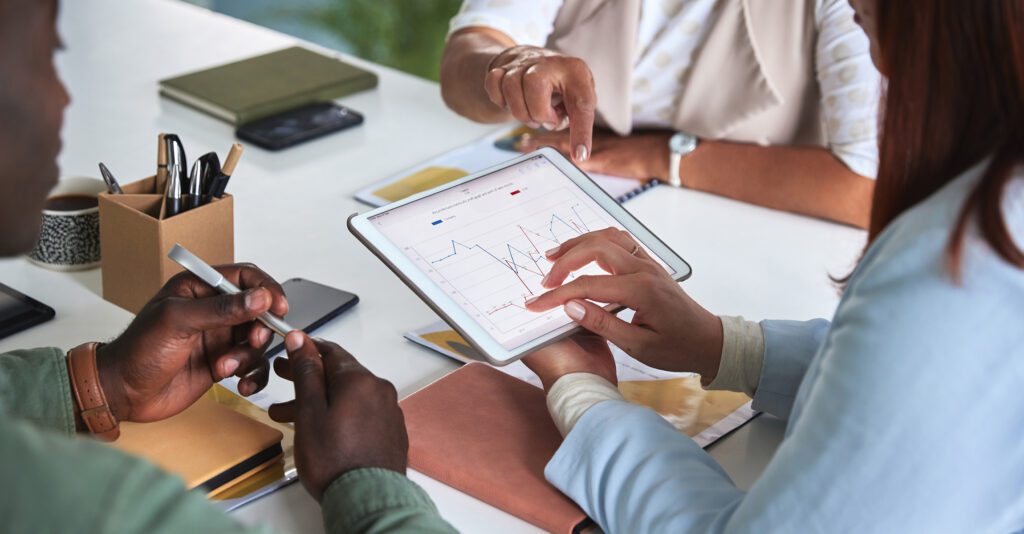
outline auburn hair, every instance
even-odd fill
[[[991,164],[965,202],[948,244],[948,263],[953,280],[960,280],[961,256],[965,232],[971,222],[975,220],[985,241],[1006,261],[1024,269],[1024,251],[1014,242],[1003,215],[1002,197],[1016,166],[1024,163],[1024,0],[877,0],[877,14],[880,66],[887,78],[878,177],[874,193],[869,229],[869,245],[899,215],[924,199],[985,158],[991,156]]]

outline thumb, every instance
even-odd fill
[[[286,336],[285,341],[295,393],[295,409],[293,413],[299,432],[308,432],[320,428],[318,422],[322,422],[327,405],[327,387],[324,372],[324,362],[314,342],[302,331],[292,331]],[[282,410],[280,408],[276,411],[280,414]]]
[[[197,331],[203,331],[235,326],[252,321],[258,316],[268,310],[272,303],[272,296],[266,288],[253,288],[237,294],[225,294],[202,298],[181,300],[176,303],[175,315],[172,319],[187,327]]]
[[[575,322],[587,330],[602,337],[629,352],[626,348],[638,346],[638,342],[645,333],[642,329],[624,321],[601,307],[583,299],[574,299],[567,302],[564,306],[565,313]]]

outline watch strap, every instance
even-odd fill
[[[675,151],[670,152],[669,184],[675,187],[682,187],[681,174],[679,169],[682,159],[682,154]]]
[[[669,151],[670,155],[668,184],[678,187],[683,187],[681,176],[680,165],[683,157],[693,152],[697,148],[698,140],[696,136],[682,131],[677,131],[669,140]]]
[[[90,432],[99,439],[103,441],[115,441],[120,435],[119,424],[110,409],[100,381],[96,357],[96,352],[100,344],[95,342],[90,342],[71,349],[67,356],[67,366],[73,395],[83,421]]]

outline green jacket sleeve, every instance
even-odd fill
[[[326,531],[330,533],[365,533],[370,534],[400,532],[433,533],[451,533],[457,531],[441,517],[433,503],[424,491],[404,475],[390,470],[378,468],[365,468],[348,472],[334,481],[325,491],[322,502],[323,519]]]
[[[245,527],[214,507],[200,495],[187,491],[180,480],[139,459],[124,454],[106,445],[86,438],[71,437],[36,427],[27,422],[8,418],[0,429],[0,477],[6,489],[0,503],[0,517],[4,517],[4,530],[11,532],[137,532],[158,533],[214,531],[226,533],[260,531]]]
[[[264,532],[257,528],[247,528],[209,503],[203,496],[186,490],[181,481],[143,460],[124,454],[109,446],[75,434],[74,411],[64,352],[52,348],[0,353],[0,408],[5,422],[0,427],[0,477],[6,489],[0,502],[0,517],[4,518],[5,532],[144,532],[148,533],[207,532]],[[323,515],[327,532],[454,532],[439,515],[426,493],[401,474],[381,469],[360,469],[341,476],[325,493]]]
[[[6,489],[0,502],[0,517],[4,517],[4,530],[12,532],[193,532],[197,531],[246,532],[250,530],[224,514],[199,495],[186,490],[180,480],[165,473],[145,461],[124,454],[108,446],[84,437],[76,437],[73,406],[64,352],[55,347],[0,354],[0,410],[5,415],[0,431],[0,479]]]
[[[75,424],[70,385],[64,352],[56,348],[41,348],[0,354],[0,410],[12,417],[31,423],[38,428],[44,428],[67,434],[75,434]]]

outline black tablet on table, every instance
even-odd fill
[[[52,308],[5,285],[0,283],[0,339],[4,338],[49,320],[55,316],[55,312]]]

